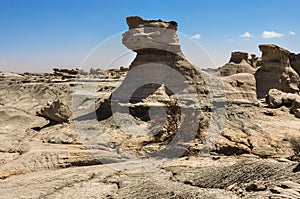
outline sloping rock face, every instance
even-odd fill
[[[290,60],[290,53],[289,51],[275,45],[266,44],[264,45],[260,45],[259,47],[262,52],[262,66],[256,71],[255,76],[256,80],[257,94],[258,98],[263,98],[267,93],[270,89],[275,88],[280,90],[284,92],[292,93],[299,92],[300,78],[298,73],[291,67]]]
[[[247,73],[254,74],[256,70],[255,70],[251,64],[250,60],[248,60],[248,53],[244,52],[232,52],[231,57],[229,63],[226,64],[220,68],[219,69],[220,74],[223,76],[227,76],[239,73]]]

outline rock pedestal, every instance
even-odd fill
[[[291,53],[289,51],[275,45],[269,44],[261,45],[259,47],[262,52],[262,66],[256,71],[255,76],[256,80],[257,94],[258,98],[263,98],[267,93],[270,89],[275,88],[280,90],[284,92],[291,93],[299,92],[300,78],[298,74],[291,66],[289,57]]]
[[[176,22],[167,22],[159,20],[145,20],[140,17],[135,16],[133,17],[127,17],[126,21],[128,25],[129,30],[123,34],[123,45],[137,53],[135,58],[129,67],[129,70],[123,82],[112,94],[110,99],[112,114],[119,113],[126,113],[122,120],[126,120],[126,115],[130,115],[141,120],[146,121],[152,125],[152,129],[157,129],[159,131],[151,130],[155,142],[162,144],[168,144],[166,149],[168,156],[181,156],[185,150],[178,149],[178,143],[186,143],[190,142],[196,137],[201,137],[201,133],[209,127],[210,111],[213,107],[209,90],[203,72],[197,70],[183,55],[178,39]],[[218,99],[224,103],[225,96],[220,95]],[[121,127],[126,122],[117,120]],[[212,85],[215,79],[210,79]]]
[[[250,65],[250,61],[248,59],[248,53],[244,52],[239,52],[239,51],[237,52],[233,52],[231,53],[231,57],[229,63],[228,63],[223,66],[219,68],[219,71],[222,76],[226,76],[233,75],[239,73],[248,73],[253,74],[255,73],[255,69]]]

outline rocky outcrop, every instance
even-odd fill
[[[224,77],[222,79],[224,82],[224,86],[226,93],[226,97],[229,103],[242,103],[257,104],[256,89],[255,79],[253,75],[248,73],[239,73],[237,74],[236,74]]]
[[[291,65],[296,72],[300,75],[300,52],[299,54],[291,53],[289,59],[290,57],[290,61]]]
[[[229,63],[228,63],[223,66],[219,68],[219,71],[222,76],[227,76],[239,73],[247,73],[254,74],[255,72],[255,70],[251,64],[250,60],[248,60],[248,53],[244,52],[239,52],[233,52],[231,53],[231,57]]]
[[[68,104],[67,104],[61,100],[57,100],[55,101],[49,101],[46,106],[42,108],[38,114],[50,120],[50,121],[59,122],[67,122],[71,116],[72,114],[72,112]]]
[[[286,93],[276,89],[271,89],[266,96],[266,101],[269,107],[276,108],[277,108],[284,105],[289,106],[291,106],[291,113],[293,113],[296,117],[300,118],[300,95],[298,94]]]
[[[237,51],[236,52],[232,52],[231,55],[231,57],[229,62],[237,63],[237,64],[242,62],[243,60],[247,62],[248,62],[248,58],[249,56],[247,52],[243,52]]]
[[[177,142],[186,143],[192,141],[195,137],[199,137],[202,132],[209,127],[210,111],[213,106],[210,97],[210,92],[204,78],[209,76],[200,71],[183,56],[176,31],[177,29],[177,23],[173,22],[166,22],[159,20],[145,20],[139,17],[128,17],[126,21],[130,29],[123,34],[123,44],[128,48],[138,53],[129,67],[129,70],[123,82],[112,94],[109,100],[111,104],[112,114],[117,113],[126,113],[129,119],[132,120],[131,116],[147,122],[152,130],[153,138],[152,143],[160,143],[161,146],[165,146],[175,140],[170,150],[175,151],[175,154],[181,156],[186,150],[177,149]],[[222,103],[226,100],[221,91],[218,100]],[[168,148],[159,151],[163,147],[159,147],[157,151],[164,153]],[[206,110],[200,116],[200,109]],[[103,112],[100,107],[97,111],[99,113]],[[117,121],[121,125],[126,122]],[[217,89],[223,89],[221,84]],[[210,81],[217,81],[215,77]],[[122,119],[127,118],[123,115]],[[172,152],[167,154],[173,154]]]
[[[68,78],[76,78],[80,71],[78,68],[74,69],[65,69],[53,68],[54,74],[54,75],[58,76],[62,76],[63,79]]]
[[[291,67],[290,60],[290,53],[289,51],[275,45],[266,44],[264,45],[260,45],[259,47],[262,52],[262,66],[256,71],[255,76],[256,80],[257,94],[258,98],[263,98],[267,93],[270,89],[275,88],[280,90],[284,92],[292,93],[299,92],[300,78],[296,71]]]
[[[250,65],[255,68],[259,66],[258,62],[259,58],[258,57],[257,58],[255,54],[251,54],[251,59],[249,59]]]
[[[178,35],[176,34],[177,28],[177,23],[172,21],[170,22],[164,22],[160,20],[145,20],[140,17],[134,16],[136,17],[127,17],[126,21],[129,27],[129,30],[123,34],[123,44],[128,48],[136,52],[140,51],[139,50],[152,48],[152,49],[168,51],[173,53],[182,55],[182,54],[178,40]]]
[[[176,31],[177,31],[177,27],[178,25],[175,21],[165,22],[159,19],[160,20],[146,20],[142,18],[139,16],[131,16],[126,18],[126,21],[129,28],[129,30],[139,28],[147,27],[162,28],[170,29]]]
[[[290,105],[300,97],[298,94],[286,93],[276,89],[270,89],[267,95],[266,96],[266,102],[270,108],[271,107],[274,108],[279,107],[283,105],[292,106]]]

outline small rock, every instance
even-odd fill
[[[220,158],[220,156],[213,156],[212,159],[215,160],[219,160]]]
[[[253,182],[249,184],[246,186],[246,191],[263,191],[267,189],[266,185],[262,184],[259,182]]]

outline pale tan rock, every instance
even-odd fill
[[[267,93],[270,89],[275,88],[280,90],[284,92],[291,93],[299,92],[300,79],[299,75],[291,66],[289,58],[290,52],[278,46],[269,44],[261,45],[259,47],[262,52],[262,66],[257,70],[255,74],[257,89],[257,94],[258,98],[263,98]]]
[[[291,53],[289,58],[290,58],[291,65],[298,74],[300,75],[300,52],[299,54]]]
[[[165,22],[157,20],[158,21],[152,20],[154,21],[145,20],[139,17],[127,17],[127,23],[129,27],[129,30],[123,34],[123,38],[122,41],[125,46],[130,49],[134,51],[138,51],[144,49],[158,49],[167,51],[182,55],[182,54],[178,40],[178,36],[176,32],[177,28],[177,24],[172,22]]]
[[[284,94],[286,94],[281,91],[276,89],[270,89],[268,92],[267,96],[266,94],[266,102],[270,108],[271,107],[274,108],[274,107],[278,107],[282,105],[284,101],[283,96]]]
[[[246,103],[255,104],[257,103],[256,90],[256,85],[254,76],[252,74],[244,73],[238,73],[240,74],[229,75],[231,76],[221,77],[224,82],[224,86],[226,94],[226,99],[227,97],[228,102],[241,103]]]
[[[52,121],[59,122],[67,122],[71,116],[72,114],[72,113],[71,109],[68,104],[67,104],[60,99],[53,102],[49,101],[45,107],[41,109],[42,110],[38,113],[42,116]]]

